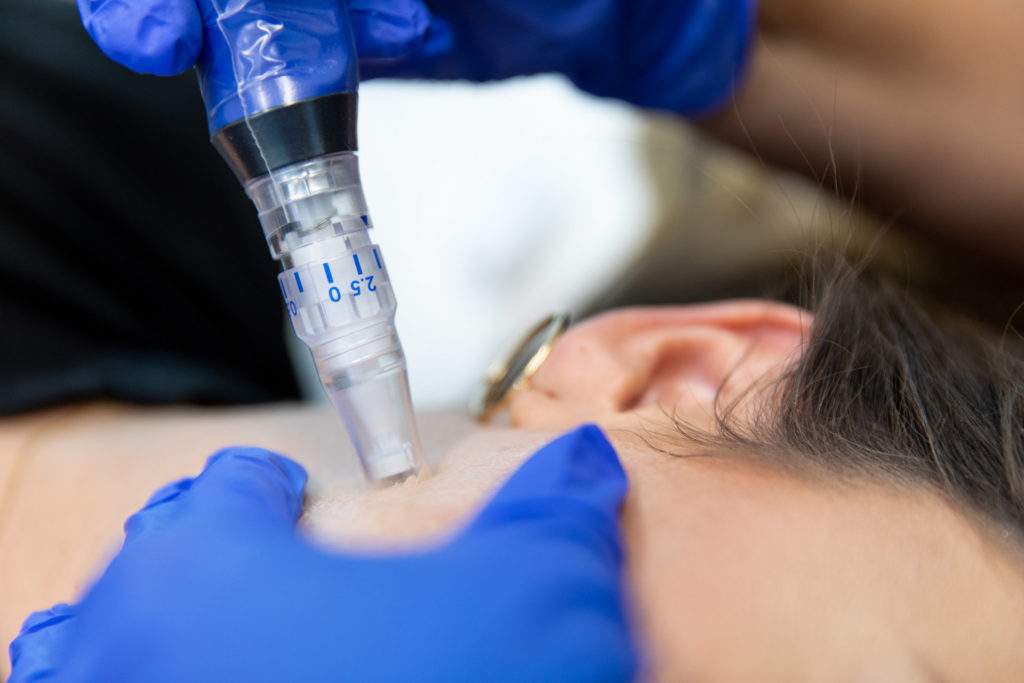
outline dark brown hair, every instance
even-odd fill
[[[1024,537],[1024,344],[1010,328],[994,328],[965,316],[956,315],[911,296],[906,285],[891,277],[837,258],[818,261],[804,288],[804,301],[816,316],[803,353],[781,380],[752,391],[767,391],[754,419],[734,420],[732,406],[717,406],[717,434],[702,434],[684,424],[677,424],[683,435],[716,450],[726,449],[786,460],[785,464],[805,471],[824,468],[828,472],[924,485],[947,496],[954,503]]]

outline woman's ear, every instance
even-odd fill
[[[641,416],[660,420],[671,414],[699,427],[713,424],[715,400],[727,407],[756,381],[778,374],[799,357],[810,330],[811,314],[795,307],[771,302],[742,300],[691,306],[625,309],[600,315],[571,328],[554,348],[533,379],[531,387],[515,396],[511,406],[512,425],[530,429],[563,429],[585,421],[599,421],[608,426],[627,426]]]

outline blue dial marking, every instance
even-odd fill
[[[300,293],[304,292],[304,289],[300,279],[300,278],[298,271],[294,272],[294,278],[298,287],[298,289]]]
[[[379,255],[376,248],[375,250],[374,248],[373,252],[378,270],[382,270],[382,267]]]
[[[362,275],[363,272],[361,266],[359,259],[357,254],[353,254],[353,258],[355,266],[359,275]]]
[[[323,267],[329,284],[334,282],[333,276],[328,263],[323,263]]]

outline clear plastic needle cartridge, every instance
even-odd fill
[[[323,387],[344,421],[368,480],[375,485],[392,483],[425,470],[411,403],[405,358],[394,324],[396,299],[380,247],[372,242],[368,231],[372,226],[360,180],[355,144],[355,94],[340,93],[274,109],[242,120],[217,132],[212,141],[238,176],[257,209],[272,256],[281,263],[280,288],[296,333],[311,349]]]
[[[284,266],[279,279],[287,310],[297,335],[311,348],[322,385],[344,421],[369,480],[382,484],[418,472],[422,466],[418,438],[413,415],[404,354],[394,326],[396,300],[380,247],[370,241],[369,232],[371,225],[360,181],[356,154],[344,151],[288,166],[251,181],[245,189],[257,207],[272,254]]]

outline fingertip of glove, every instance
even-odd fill
[[[565,485],[568,491],[581,491],[590,494],[600,491],[608,496],[607,504],[618,505],[624,496],[628,485],[627,477],[614,448],[601,429],[593,424],[585,424],[561,438],[572,439],[576,441],[575,447],[570,450],[571,460]]]
[[[582,425],[566,435],[568,437],[576,437],[585,447],[576,450],[584,456],[593,460],[595,464],[599,463],[603,466],[612,465],[614,470],[625,475],[618,458],[616,451],[599,426],[592,423]]]
[[[210,457],[204,470],[196,479],[189,499],[193,508],[199,508],[213,514],[212,519],[253,521],[258,518],[281,520],[291,524],[295,523],[301,515],[307,474],[303,466],[284,456],[258,447],[231,447],[222,450]]]
[[[76,0],[83,26],[104,53],[113,60],[139,73],[167,76],[179,74],[194,65],[202,49],[203,29],[198,9],[192,0],[136,0],[129,2],[106,0]]]
[[[537,451],[512,477],[498,494],[498,498],[507,501],[513,499],[532,499],[553,496],[575,499],[615,515],[628,487],[628,481],[614,448],[600,428],[588,423],[554,440]]]
[[[278,476],[283,476],[292,492],[301,499],[308,476],[304,467],[287,457],[259,447],[237,446],[223,449],[210,456],[203,471],[207,472],[224,467],[232,468],[247,465],[252,465],[269,473],[274,473]]]

